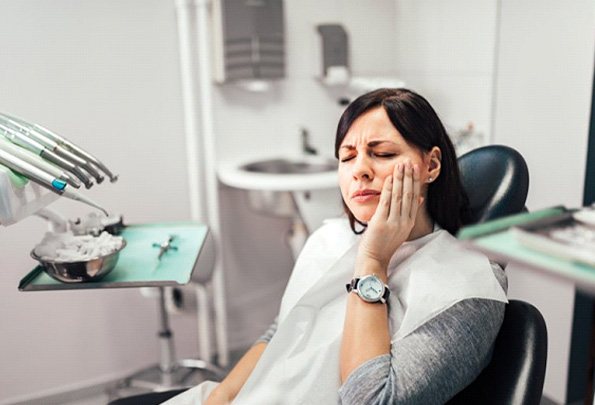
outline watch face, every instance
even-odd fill
[[[364,300],[374,302],[379,301],[383,294],[384,290],[384,286],[381,280],[374,276],[370,276],[361,279],[358,284],[358,290],[360,295]]]

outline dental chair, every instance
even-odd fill
[[[503,324],[497,337],[491,361],[476,380],[448,402],[450,405],[469,404],[485,404],[528,405],[539,404],[543,387],[547,350],[547,331],[543,318],[537,309],[531,305],[521,301],[511,300],[506,308]],[[524,211],[529,182],[528,169],[522,156],[512,148],[500,145],[489,145],[469,152],[458,159],[463,185],[468,194],[470,202],[470,217],[469,224],[490,220]],[[108,405],[147,405],[158,404],[184,391],[176,390],[167,392],[146,394],[113,401]]]
[[[505,312],[504,320],[496,340],[491,361],[473,383],[468,386],[448,402],[449,405],[477,404],[494,405],[539,405],[541,400],[545,373],[547,353],[547,330],[545,322],[539,311],[533,305],[517,300],[509,300]]]
[[[469,385],[447,403],[451,405],[468,404],[486,404],[538,405],[541,399],[544,381],[547,356],[547,330],[545,322],[537,308],[525,302],[517,300],[510,300],[506,307],[503,323],[496,339],[491,361],[474,382]],[[529,179],[527,166],[521,155],[512,148],[499,145],[490,145],[472,151],[458,158],[463,184],[470,200],[471,218],[469,224],[482,222],[525,211],[524,206],[528,190]]]

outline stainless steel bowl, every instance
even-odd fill
[[[34,249],[30,255],[41,264],[47,274],[56,280],[66,283],[76,283],[92,281],[97,281],[112,271],[116,265],[121,251],[126,245],[126,241],[122,240],[122,245],[118,250],[107,255],[98,257],[85,261],[69,262],[45,260],[35,254]]]

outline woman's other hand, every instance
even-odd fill
[[[245,383],[248,379],[267,346],[266,342],[258,342],[251,347],[242,357],[225,378],[210,394],[204,404],[211,405],[225,405],[229,404],[234,400]]]
[[[227,405],[231,404],[232,398],[230,394],[220,385],[214,389],[206,400],[205,405]]]
[[[418,209],[423,202],[421,195],[420,169],[417,164],[412,165],[410,161],[395,164],[392,176],[387,176],[384,182],[378,206],[365,231],[359,248],[356,263],[356,272],[366,273],[366,262],[371,260],[382,269],[387,269],[390,259],[401,244],[408,239],[415,224]]]

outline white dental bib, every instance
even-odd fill
[[[347,298],[345,284],[351,280],[360,237],[353,234],[347,220],[329,220],[309,238],[297,261],[282,300],[277,330],[252,373],[233,403],[242,404],[337,404],[340,384],[339,355]],[[421,238],[403,243],[390,261],[388,283],[391,290],[389,301],[389,322],[393,345],[423,324],[459,301],[470,298],[481,298],[507,302],[506,295],[494,275],[488,259],[479,253],[467,250],[451,235],[442,229]],[[202,384],[187,393],[201,388]],[[172,405],[184,402],[167,402]]]

